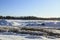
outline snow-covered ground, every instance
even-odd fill
[[[50,27],[60,27],[60,21],[52,21],[48,20],[50,21],[44,20],[10,20],[4,19],[0,19],[0,26],[28,26],[26,25],[30,26],[34,27],[43,26],[39,24],[44,23],[46,25],[43,27],[47,27],[45,26]],[[30,24],[31,24],[32,25],[30,25]]]
[[[19,27],[18,26],[22,27],[20,26],[26,26],[28,24],[36,24],[31,27],[36,27],[34,26],[39,27],[35,25],[38,24],[44,23],[46,25],[42,27],[48,26],[46,27],[53,27],[51,26],[56,27],[60,27],[60,21],[50,21],[44,20],[46,21],[42,20],[44,21],[40,20],[8,20],[2,19],[4,20],[0,19],[0,26],[11,26],[11,27],[15,26]],[[32,36],[34,35],[22,34],[18,34],[10,32],[11,33],[3,32],[5,33],[0,32],[0,40],[60,40],[60,38],[51,37],[39,36],[34,36],[36,35]],[[41,26],[42,25],[38,26],[41,27]]]
[[[0,40],[60,40],[60,38],[58,38],[52,39],[41,36],[39,37],[41,38],[33,38],[32,35],[29,39],[28,36],[22,36],[10,35],[0,35]]]

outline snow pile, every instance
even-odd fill
[[[3,26],[12,26],[12,24],[3,19],[4,20],[0,19],[0,25]]]
[[[21,24],[20,22],[19,24],[20,20],[10,20],[0,19],[0,26],[20,26]]]

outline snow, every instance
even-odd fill
[[[20,36],[12,35],[0,35],[0,40],[60,40],[60,38],[53,39],[49,39],[45,37],[41,36],[43,38],[33,39],[25,38],[24,36]]]
[[[33,28],[35,25],[35,28],[37,24],[38,27],[37,23],[38,24],[44,23],[46,25],[44,26],[53,27],[59,27],[60,25],[60,21],[50,21],[44,20],[46,21],[42,20],[10,20],[4,19],[0,19],[0,26],[24,26],[28,25],[29,26],[28,24],[36,24],[32,26]],[[41,25],[40,24],[40,26],[41,26]]]
[[[60,20],[59,22],[52,21],[48,21],[44,20],[46,21],[36,20],[12,20],[0,19],[0,26],[12,26],[10,27],[17,26],[26,26],[26,24],[33,23],[37,23],[35,22],[40,23],[45,23],[45,27],[46,26],[50,27],[55,26],[53,27],[58,26],[59,28],[60,24]],[[0,33],[0,40],[60,40],[60,38],[55,38],[51,39],[53,38],[48,38],[44,36],[39,36],[37,37],[38,36],[27,35],[29,34],[25,35],[27,34],[22,35],[24,34],[18,34],[10,32],[12,33],[3,32],[5,33]],[[60,32],[58,30],[55,32]],[[34,27],[34,26],[33,25],[33,27]]]
[[[60,40],[60,38],[55,38],[51,36],[51,37],[39,36],[26,34],[18,34],[11,32],[12,33],[8,32],[2,32],[4,33],[0,33],[0,40]]]

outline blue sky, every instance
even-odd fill
[[[31,16],[44,17],[60,17],[60,0],[0,0],[0,15],[5,16]]]

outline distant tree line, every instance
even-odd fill
[[[10,16],[0,16],[0,19],[16,19],[27,20],[60,20],[60,18],[45,18],[32,16],[22,16],[18,17]]]

